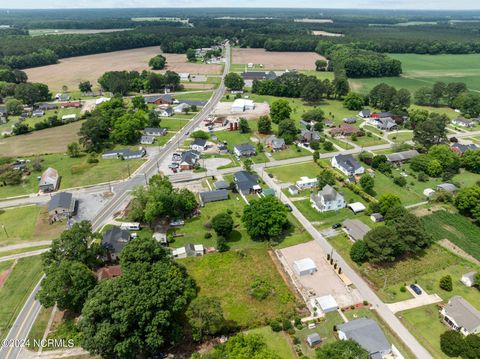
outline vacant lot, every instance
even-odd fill
[[[286,69],[309,70],[315,70],[315,61],[319,59],[325,59],[317,53],[311,52],[268,52],[263,49],[237,48],[233,48],[233,64],[246,64],[250,63],[263,65],[265,69],[286,70]]]
[[[46,83],[52,90],[60,90],[64,84],[71,89],[77,88],[80,81],[89,80],[92,84],[96,84],[98,79],[104,72],[111,71],[135,70],[140,71],[149,69],[148,64],[149,59],[161,52],[158,46],[91,55],[68,58],[60,60],[58,64],[51,65],[28,69],[26,71],[30,81]],[[194,74],[212,74],[221,72],[222,66],[191,63],[187,62],[185,54],[164,54],[167,58],[167,68],[161,72],[169,70]]]
[[[8,138],[0,139],[0,154],[13,157],[22,156],[37,155],[47,153],[62,153],[66,151],[67,145],[78,140],[78,133],[83,121],[79,121],[73,123],[48,129],[38,131],[34,131],[25,135],[13,136]]]
[[[295,298],[281,277],[265,249],[252,250],[232,251],[225,253],[210,254],[200,258],[190,258],[179,261],[186,266],[189,273],[195,280],[200,289],[199,296],[214,296],[220,299],[226,319],[234,321],[243,328],[254,328],[263,324],[268,320],[280,317],[293,312],[295,308]],[[258,300],[249,295],[252,284],[257,278],[269,284],[271,291],[268,297],[263,300]]]

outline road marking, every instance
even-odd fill
[[[17,333],[13,339],[14,342],[18,340],[19,335],[21,334],[22,330],[25,325],[26,321],[28,320],[31,313],[34,308],[35,304],[36,304],[34,299],[31,306],[29,310],[26,315],[17,332]],[[8,359],[13,349],[15,348],[14,344],[13,342],[9,349],[5,358],[6,359]]]

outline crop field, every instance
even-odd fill
[[[257,65],[262,64],[264,69],[277,70],[295,69],[298,70],[315,70],[315,61],[319,59],[325,59],[317,53],[311,52],[267,52],[266,50],[257,48],[234,48],[232,51],[232,63],[237,64],[245,64],[252,63]],[[256,70],[260,70],[257,67]]]
[[[403,73],[401,77],[354,79],[350,80],[351,85],[354,90],[359,92],[366,93],[377,84],[384,82],[398,88],[405,88],[413,92],[418,88],[424,86],[430,86],[437,81],[450,82],[464,82],[470,90],[476,91],[480,91],[480,54],[454,55],[428,55],[406,54],[390,54],[390,56],[402,62]]]
[[[104,73],[108,71],[115,71],[132,70],[141,71],[149,69],[148,62],[150,58],[160,53],[159,47],[150,47],[83,56],[68,58],[60,60],[58,64],[49,65],[25,70],[30,81],[35,82],[39,82],[47,84],[52,91],[60,90],[64,84],[71,89],[76,89],[81,81],[89,80],[93,84],[97,84],[97,79]],[[159,72],[170,70],[181,73],[202,74],[215,74],[221,72],[222,66],[214,64],[210,65],[204,64],[188,63],[185,54],[163,54],[167,59],[167,65],[165,69]]]
[[[117,32],[121,31],[130,30],[128,27],[123,29],[29,29],[29,36],[54,35],[75,34],[87,34],[106,33]]]

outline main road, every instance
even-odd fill
[[[227,43],[225,47],[225,64],[221,83],[203,109],[164,146],[158,154],[151,155],[147,162],[129,179],[125,181],[119,182],[113,186],[113,196],[92,222],[92,226],[94,230],[98,230],[108,222],[113,216],[118,211],[126,205],[131,197],[130,191],[139,185],[145,185],[150,177],[158,173],[158,163],[168,158],[189,136],[190,132],[196,128],[203,121],[207,119],[223,96],[225,91],[224,78],[229,71],[231,62],[230,55],[230,45]],[[26,354],[22,343],[27,337],[37,317],[41,307],[40,303],[35,299],[36,295],[39,290],[41,281],[35,286],[12,326],[6,338],[1,343],[5,343],[0,348],[0,359],[15,359],[20,357],[22,353]]]

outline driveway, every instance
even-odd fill
[[[422,291],[422,294],[418,295],[407,285],[407,289],[414,297],[414,298],[406,300],[399,302],[386,304],[390,310],[394,313],[411,309],[427,305],[438,303],[443,301],[441,297],[436,294],[428,294],[421,288],[417,285]]]
[[[231,163],[231,160],[227,158],[208,158],[200,161],[201,164],[203,160],[203,166],[208,170],[216,170],[218,167],[225,166]]]

